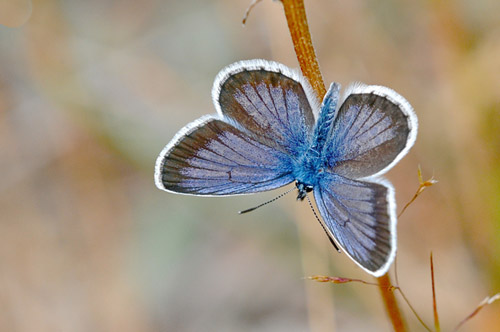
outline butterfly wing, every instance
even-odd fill
[[[231,195],[257,192],[274,189],[290,183],[293,179],[288,164],[289,156],[282,152],[258,142],[232,125],[211,116],[205,116],[183,128],[162,152],[157,160],[155,176],[156,185],[161,189],[172,192],[197,195]]]
[[[379,175],[384,173],[394,165],[405,155],[415,142],[417,131],[417,119],[410,104],[401,96],[389,88],[378,86],[368,86],[357,84],[347,89],[347,96],[336,114],[328,140],[325,145],[325,151],[324,155],[332,172],[351,178],[360,178]]]
[[[222,70],[216,78],[212,94],[218,115],[204,117],[184,127],[165,148],[157,159],[155,175],[156,184],[161,189],[172,192],[197,195],[225,195],[244,194],[275,189],[293,181],[291,159],[306,150],[314,123],[314,117],[311,105],[314,99],[308,84],[301,75],[277,63],[260,60],[253,60],[235,63]]]
[[[314,190],[314,197],[320,213],[330,234],[338,243],[348,256],[367,272],[375,276],[380,276],[385,273],[394,259],[396,248],[396,223],[394,193],[392,185],[386,181],[381,179],[372,182],[352,180],[332,173],[326,173]]]
[[[236,63],[225,68],[216,78],[212,94],[219,115],[228,121],[263,143],[293,155],[297,155],[303,152],[308,143],[315,120],[312,109],[317,109],[317,101],[309,85],[301,74],[275,62],[260,60],[251,60]]]

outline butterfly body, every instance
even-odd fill
[[[306,150],[293,164],[293,175],[296,180],[296,185],[299,192],[297,199],[303,200],[307,192],[311,192],[313,188],[317,185],[318,181],[322,176],[329,164],[333,164],[334,160],[328,161],[329,156],[326,153],[325,145],[331,132],[333,120],[335,116],[336,109],[339,96],[340,85],[333,82],[331,87],[321,106],[320,113]]]
[[[236,63],[226,68],[217,76],[212,94],[217,114],[200,118],[184,127],[163,150],[157,160],[155,172],[155,185],[166,191],[191,195],[218,196],[246,194],[276,189],[294,181],[298,191],[297,200],[303,200],[311,191],[323,221],[322,225],[332,241],[336,241],[349,257],[367,272],[377,276],[386,272],[395,255],[396,245],[396,224],[394,190],[391,184],[380,176],[395,164],[408,152],[416,138],[417,120],[409,103],[393,90],[379,86],[351,85],[340,99],[340,85],[332,83],[320,107],[308,83],[300,74],[278,63],[261,60],[251,60]]]
[[[324,163],[322,159],[317,157],[316,151],[312,149],[308,149],[303,156],[293,163],[293,177],[298,183],[302,183],[306,186],[314,187],[317,183],[318,179],[324,171]]]

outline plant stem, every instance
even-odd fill
[[[435,289],[434,269],[432,251],[430,254],[430,258],[431,278],[432,287],[433,307],[434,320],[435,326],[435,330],[436,332],[440,332],[441,331],[440,327],[439,318],[437,310],[436,294]]]
[[[326,90],[312,42],[310,34],[303,0],[281,0],[284,10],[297,58],[303,74],[308,80],[320,100],[324,97]],[[406,331],[406,327],[394,294],[389,275],[385,275],[377,279],[386,310],[390,318],[395,331],[400,332]]]
[[[379,285],[379,289],[386,309],[387,314],[388,314],[395,332],[403,332],[407,331],[407,329],[394,294],[393,288],[388,272],[386,274],[376,279]]]
[[[320,100],[322,100],[326,92],[324,82],[320,71],[319,66],[312,42],[310,34],[303,0],[280,0],[283,4],[288,26],[291,36],[297,58],[303,74],[308,80]]]

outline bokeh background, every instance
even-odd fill
[[[155,188],[153,178],[155,157],[181,127],[204,114],[215,113],[210,94],[214,76],[226,65],[242,59],[263,58],[298,67],[280,2],[263,1],[253,10],[245,27],[240,23],[250,0],[185,1],[133,0],[54,1],[0,1],[0,172],[0,331],[390,331],[377,288],[360,284],[331,285],[304,280],[305,276],[322,274],[373,280],[344,256],[334,252],[306,203],[298,204],[292,195],[247,215],[239,216],[236,211],[257,205],[283,191],[227,198],[199,198],[168,194]],[[395,1],[344,1],[306,0],[310,26],[325,82],[338,81],[344,86],[355,80],[392,87],[412,102],[420,121],[419,135],[413,151],[386,176],[395,184],[399,208],[411,199],[418,186],[417,168],[420,164],[426,179],[433,176],[440,182],[423,193],[399,220],[397,266],[400,285],[424,320],[432,327],[432,310],[429,255],[433,251],[439,312],[443,329],[450,330],[485,297],[500,291],[500,18],[500,2],[495,0]],[[500,331],[500,303],[494,303],[465,325],[463,331]],[[404,302],[400,303],[412,331],[423,330]]]

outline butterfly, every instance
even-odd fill
[[[412,107],[401,95],[386,87],[356,83],[349,86],[341,97],[339,84],[332,83],[321,104],[307,81],[300,73],[276,62],[261,60],[239,61],[223,69],[215,79],[212,95],[217,114],[204,116],[183,127],[161,152],[155,165],[155,182],[158,188],[173,193],[206,196],[223,196],[255,193],[275,189],[294,182],[298,191],[297,199],[302,200],[312,191],[321,218],[320,222],[333,244],[337,243],[354,262],[371,275],[380,276],[386,273],[396,254],[396,209],[394,189],[390,182],[380,176],[391,168],[409,151],[416,139],[418,122]]]

